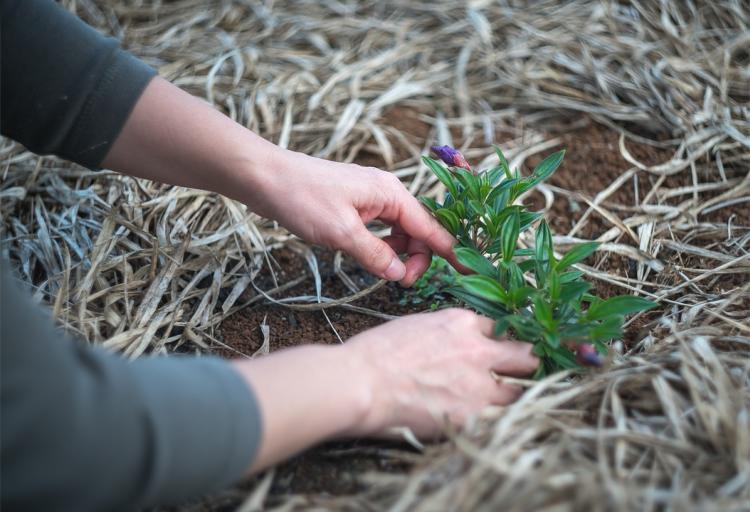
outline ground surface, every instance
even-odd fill
[[[213,350],[224,357],[235,357],[239,353],[250,356],[262,347],[264,339],[260,326],[265,323],[270,329],[270,352],[306,343],[340,344],[337,334],[344,340],[385,321],[370,314],[348,311],[337,307],[326,309],[328,318],[320,311],[295,311],[283,306],[262,303],[235,313],[220,325],[220,338],[229,348],[218,346]],[[386,451],[379,443],[361,442],[341,443],[312,450],[279,468],[270,494],[321,492],[348,495],[361,490],[360,477],[370,470],[398,471],[408,465],[394,461],[395,448],[409,450],[405,445],[395,446]],[[580,118],[574,122],[575,129],[562,134],[562,145],[566,150],[566,157],[560,168],[548,182],[552,185],[593,197],[631,166],[617,153],[618,133],[586,118]],[[304,275],[309,277],[298,285],[283,292],[286,297],[315,295],[312,273],[304,257],[287,248],[271,252],[277,285],[283,285]],[[427,304],[411,304],[411,292],[391,282],[351,304],[384,314],[403,315],[430,309]],[[334,272],[334,253],[316,247],[315,252],[322,281],[322,295],[334,299],[346,297],[353,293]],[[558,196],[547,216],[554,231],[559,234],[567,232],[582,215],[580,202]],[[635,267],[627,258],[614,255],[590,257],[593,265],[624,277],[634,275]],[[659,164],[671,157],[671,151],[632,141],[627,146],[634,156],[647,165]],[[361,290],[369,286],[377,280],[346,258],[341,268]],[[643,338],[648,332],[650,322],[661,314],[657,312],[644,316],[627,331],[626,340],[631,345]],[[398,118],[407,120],[402,125],[396,124],[405,132],[423,136],[425,130],[412,110]],[[597,216],[587,224],[583,236],[595,238],[611,227],[606,219]],[[634,185],[629,185],[617,191],[610,200],[611,204],[632,204],[634,200]],[[596,280],[596,292],[603,297],[623,293],[619,287]],[[264,271],[256,282],[256,286],[266,290],[274,287],[270,272]],[[528,200],[538,208],[545,206],[541,196],[532,196]],[[542,157],[536,156],[527,162],[525,171],[529,171]],[[375,158],[369,158],[362,163],[375,166],[381,163]],[[727,218],[737,212],[727,209],[723,213]],[[641,184],[641,190],[646,190],[646,184]]]
[[[405,445],[355,441],[317,448],[246,485],[172,510],[398,510],[402,511],[589,510],[747,510],[750,499],[750,282],[750,132],[747,40],[750,14],[739,1],[664,1],[576,0],[552,2],[378,2],[142,0],[63,0],[63,4],[98,30],[115,37],[164,76],[267,139],[306,154],[393,170],[413,193],[439,197],[444,190],[419,161],[433,142],[458,146],[472,163],[493,158],[490,146],[497,142],[526,173],[545,155],[563,146],[568,152],[561,170],[527,199],[536,209],[544,209],[561,245],[594,238],[606,244],[584,264],[598,294],[630,293],[659,299],[660,309],[633,318],[609,368],[580,378],[535,382],[521,400],[448,442],[430,445],[420,454]],[[389,285],[344,307],[303,311],[269,303],[257,290],[298,305],[316,307],[313,273],[299,246],[281,226],[215,194],[82,169],[2,140],[0,144],[0,246],[68,331],[127,356],[207,351],[227,357],[253,354],[264,346],[260,325],[267,325],[269,351],[301,343],[336,343],[388,318],[429,306],[410,303],[398,286]],[[339,272],[333,253],[313,247],[325,299],[345,298],[375,282],[345,259]],[[606,198],[599,194],[627,175]]]

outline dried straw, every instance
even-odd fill
[[[285,147],[347,162],[373,152],[416,193],[440,195],[441,187],[418,162],[430,142],[455,143],[473,160],[494,161],[486,147],[502,132],[502,145],[516,165],[560,143],[546,136],[545,124],[564,115],[584,113],[620,132],[619,152],[632,167],[595,197],[549,185],[541,188],[547,205],[570,197],[586,209],[570,232],[557,234],[558,243],[578,243],[592,217],[608,224],[597,266],[580,266],[591,278],[662,301],[660,315],[630,320],[649,331],[637,345],[620,350],[607,371],[575,379],[561,375],[530,386],[522,400],[442,444],[427,447],[407,474],[367,474],[361,494],[338,498],[325,493],[280,496],[272,493],[273,472],[260,480],[254,492],[231,501],[245,510],[278,509],[507,510],[747,510],[750,506],[750,214],[750,12],[741,0],[634,2],[579,0],[568,2],[362,2],[310,1],[263,3],[245,2],[70,0],[67,5],[91,24],[117,37],[176,84],[209,100],[235,120]],[[204,351],[215,342],[219,323],[244,305],[270,300],[296,308],[357,307],[349,298],[328,298],[318,284],[315,297],[283,298],[291,283],[260,292],[251,286],[257,277],[273,271],[267,249],[290,243],[291,237],[274,223],[254,216],[243,206],[213,194],[82,169],[49,157],[37,157],[7,140],[0,147],[2,165],[2,248],[65,328],[130,357],[182,349]],[[628,151],[627,140],[671,149],[673,157],[657,165],[645,165]],[[394,105],[419,112],[428,131],[417,138],[386,114]],[[650,190],[637,190],[634,204],[617,204],[611,199],[638,176],[653,177]],[[637,267],[637,279],[620,275],[610,263],[614,257],[630,259]],[[730,209],[737,213],[726,222],[714,222],[712,214]],[[361,293],[338,267],[337,273],[354,295]],[[226,496],[195,507],[226,507]],[[657,140],[648,133],[668,134]]]

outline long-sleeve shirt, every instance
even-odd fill
[[[228,362],[212,357],[147,357],[131,362],[77,340],[70,339],[55,328],[50,314],[35,306],[12,276],[9,261],[1,261],[0,318],[0,489],[2,510],[131,510],[154,504],[176,503],[218,489],[237,481],[252,462],[261,439],[262,419],[253,391]],[[98,168],[155,71],[50,0],[0,0],[0,132],[38,153],[53,153],[91,168]]]

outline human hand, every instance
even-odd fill
[[[248,474],[258,471],[326,439],[386,435],[392,427],[409,427],[417,436],[428,437],[441,434],[445,418],[460,427],[470,415],[480,412],[486,405],[505,405],[515,400],[520,394],[520,388],[502,381],[502,376],[524,376],[534,372],[539,360],[532,355],[530,343],[492,340],[493,321],[466,310],[450,309],[404,317],[359,334],[342,345],[308,345],[280,351],[261,358],[234,360],[233,365],[252,390],[260,409],[263,422],[263,438],[259,452]],[[499,381],[491,374],[492,370],[501,376]]]
[[[455,240],[429,214],[394,175],[374,168],[325,160],[286,150],[271,152],[265,164],[268,173],[257,181],[261,184],[246,201],[250,209],[278,221],[291,232],[308,241],[343,250],[353,257],[366,269],[377,276],[409,286],[429,267],[433,251],[456,265],[452,249]],[[381,240],[366,229],[366,224],[376,218],[393,227],[390,235]],[[398,254],[406,254],[405,263],[399,259]]]
[[[132,175],[179,185],[215,191],[245,203],[252,211],[278,221],[293,233],[307,240],[347,252],[374,274],[410,286],[429,266],[433,251],[457,265],[452,249],[454,240],[392,174],[372,168],[323,160],[280,148],[231,120],[200,99],[191,96],[158,76],[149,83],[104,161],[106,167]],[[382,240],[370,233],[364,225],[377,218],[393,227],[391,235]],[[397,257],[397,253],[407,255],[405,264]]]
[[[341,349],[348,351],[348,364],[358,369],[359,380],[364,379],[371,392],[370,406],[353,431],[359,435],[370,435],[384,432],[391,427],[408,426],[418,435],[429,436],[440,433],[443,419],[460,426],[472,415],[489,405],[504,405],[516,400],[521,392],[520,387],[494,380],[491,370],[500,375],[519,377],[530,375],[540,362],[532,353],[530,344],[513,341],[498,341],[491,338],[495,322],[467,310],[449,309],[437,312],[407,316],[367,331],[351,339]]]

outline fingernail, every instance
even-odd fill
[[[398,281],[404,278],[406,271],[405,265],[398,259],[394,258],[391,262],[389,266],[385,271],[384,276],[387,280],[394,281]]]

